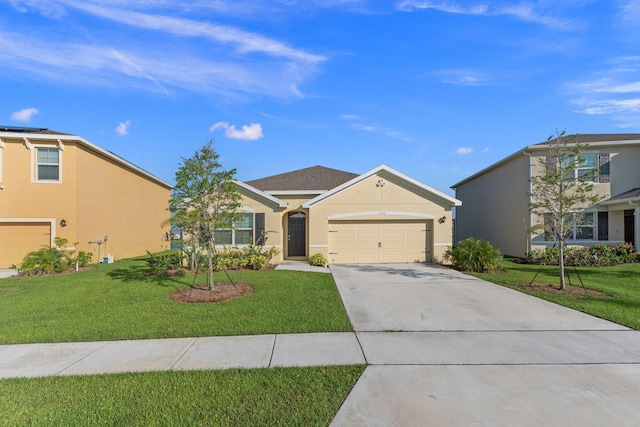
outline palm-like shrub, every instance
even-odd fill
[[[64,272],[70,268],[72,261],[71,256],[61,249],[45,247],[42,249],[28,253],[24,258],[19,270],[21,274],[26,274],[30,276]]]
[[[503,262],[503,257],[499,251],[488,242],[483,240],[473,238],[469,238],[461,242],[454,248],[448,248],[444,255],[444,259],[451,262],[456,269],[463,271],[483,273],[492,273],[504,271]]]

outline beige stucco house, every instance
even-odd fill
[[[117,259],[145,254],[146,250],[154,252],[169,248],[168,227],[161,224],[169,217],[168,206],[171,186],[144,170],[81,137],[39,128],[0,127],[0,268],[19,264],[26,253],[53,244],[56,236],[68,239],[70,249],[93,252],[93,262],[97,262],[109,253]]]
[[[252,238],[257,240],[264,230],[267,236],[266,247],[274,246],[281,250],[275,262],[283,260],[303,260],[317,253],[323,254],[330,263],[436,262],[440,261],[445,250],[452,242],[452,208],[461,205],[459,201],[387,166],[382,165],[360,175],[318,166],[246,182],[237,182],[242,196],[242,211],[245,217],[224,235],[217,232],[217,241],[221,239],[232,245],[240,246],[250,243]]]
[[[540,222],[529,212],[530,177],[543,171],[545,142],[525,148],[452,186],[456,191],[456,197],[464,203],[456,211],[455,242],[471,237],[488,240],[504,254],[521,257],[533,249],[553,245],[551,241],[546,241],[544,234],[530,232],[532,225]],[[585,164],[598,170],[593,177],[594,191],[603,197],[602,202],[587,209],[580,223],[574,223],[569,245],[589,246],[599,242],[608,242],[613,244],[632,243],[636,247],[640,240],[640,134],[586,134],[575,136],[567,136],[572,142],[589,144],[584,152]],[[574,175],[581,176],[579,168]]]

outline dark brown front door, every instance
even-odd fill
[[[288,257],[302,256],[306,256],[306,215],[303,213],[290,214],[288,221]]]

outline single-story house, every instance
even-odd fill
[[[262,232],[266,232],[266,247],[273,246],[281,251],[274,263],[283,260],[304,260],[317,253],[324,255],[330,263],[436,262],[441,260],[446,248],[452,244],[452,209],[461,204],[458,200],[383,164],[362,174],[355,174],[320,166],[316,166],[245,182],[236,182],[242,197],[241,212],[245,215],[225,237],[227,245],[241,246],[259,240]]]

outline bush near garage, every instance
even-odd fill
[[[444,255],[444,260],[452,263],[453,267],[459,270],[467,272],[484,273],[495,273],[504,271],[503,261],[503,257],[499,250],[493,247],[489,242],[471,237],[458,243],[456,247],[452,248],[448,248]]]

